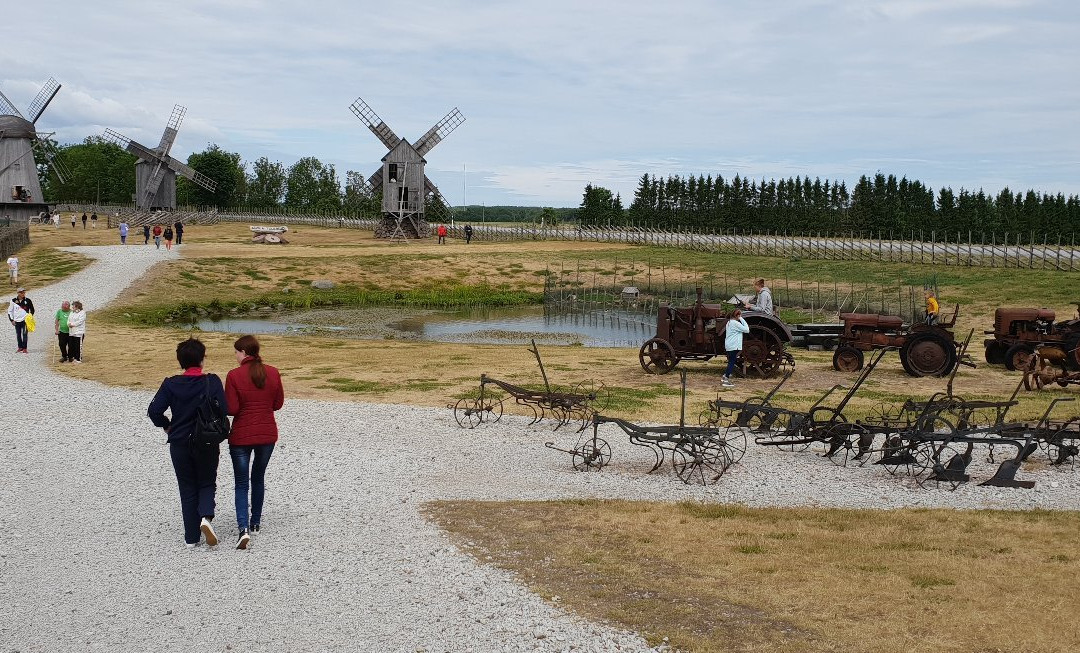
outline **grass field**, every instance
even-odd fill
[[[600,501],[549,502],[442,502],[428,506],[428,514],[479,560],[511,570],[537,593],[567,609],[643,633],[654,646],[666,638],[674,648],[702,653],[778,651],[850,653],[1076,651],[1080,627],[1071,616],[1076,597],[1075,570],[1080,554],[1080,513],[924,510],[757,509],[725,505]]]

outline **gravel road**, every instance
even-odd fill
[[[168,253],[141,246],[70,248],[99,260],[60,284],[31,291],[44,328],[31,336],[30,355],[15,354],[14,338],[0,350],[0,384],[5,426],[0,433],[0,502],[8,518],[0,539],[0,651],[210,650],[215,651],[651,651],[639,636],[571,616],[531,594],[509,574],[476,564],[419,514],[421,503],[440,498],[511,499],[594,497],[741,502],[750,505],[809,505],[863,507],[928,506],[1079,509],[1080,472],[1043,468],[1021,471],[1021,477],[1038,481],[1034,491],[965,486],[954,492],[912,488],[875,467],[838,468],[818,457],[755,447],[713,487],[684,486],[668,469],[646,476],[652,456],[612,430],[606,436],[616,455],[602,473],[572,472],[568,456],[543,447],[545,439],[571,446],[576,437],[511,418],[469,431],[458,429],[449,411],[380,404],[288,401],[279,415],[282,439],[270,465],[263,529],[248,551],[233,551],[232,473],[225,452],[219,476],[217,529],[225,544],[186,550],[183,543],[176,486],[162,434],[144,417],[151,394],[70,379],[47,370],[52,315],[63,298],[81,299],[90,311],[87,357],[108,355],[93,348],[93,313]],[[233,361],[209,361],[208,370],[224,375]],[[991,473],[985,462],[974,469],[975,476]]]

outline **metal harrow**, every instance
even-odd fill
[[[546,419],[553,421],[555,430],[571,424],[578,424],[577,432],[584,431],[593,415],[610,401],[610,394],[602,383],[581,382],[569,391],[552,390],[541,358],[534,339],[529,351],[535,355],[544,383],[544,390],[533,390],[481,374],[478,396],[459,399],[456,403],[449,405],[459,426],[471,429],[485,422],[497,422],[503,416],[503,397],[489,386],[493,386],[513,398],[517,405],[524,407],[532,412],[531,425]]]

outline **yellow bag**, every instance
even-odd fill
[[[28,332],[34,332],[36,329],[36,324],[35,319],[33,315],[28,312],[25,319],[25,322]]]

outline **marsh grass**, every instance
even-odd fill
[[[640,632],[655,646],[667,637],[673,648],[696,652],[757,651],[903,653],[913,650],[952,652],[991,651],[1071,651],[1080,636],[1080,624],[1066,616],[1076,597],[1072,552],[1080,546],[1080,513],[1003,511],[786,509],[691,503],[676,504],[578,499],[535,503],[446,501],[428,505],[425,512],[479,561],[511,570],[543,597],[559,596],[561,607]]]

